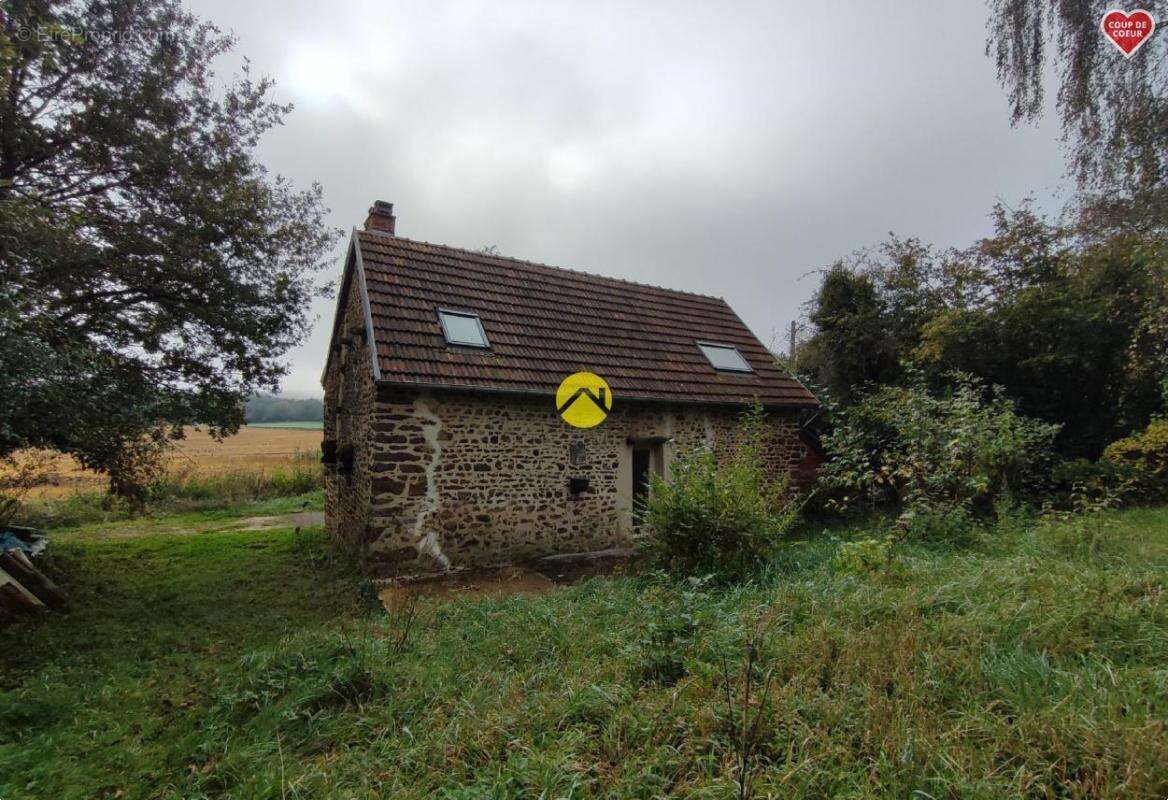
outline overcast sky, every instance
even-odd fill
[[[943,245],[965,245],[988,231],[988,212],[997,199],[1013,204],[1031,194],[1049,211],[1061,207],[1064,164],[1053,117],[1040,127],[1010,128],[1006,100],[984,51],[986,7],[979,2],[679,2],[347,2],[188,0],[191,10],[238,35],[238,53],[278,81],[276,97],[297,107],[260,146],[261,161],[300,185],[321,181],[336,226],[360,225],[375,198],[395,203],[400,236],[470,248],[494,245],[501,254],[724,297],[766,344],[795,317],[818,283],[809,273],[856,249],[880,243],[890,230]],[[313,334],[291,357],[286,391],[317,394],[333,306],[321,301]]]

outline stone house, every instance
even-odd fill
[[[327,469],[327,517],[330,533],[361,551],[368,567],[377,575],[415,574],[494,564],[552,554],[596,551],[630,544],[635,500],[645,492],[650,471],[668,477],[671,459],[681,450],[705,443],[717,450],[734,436],[741,411],[757,399],[767,409],[770,434],[767,459],[771,469],[796,470],[812,456],[799,427],[818,405],[812,394],[783,370],[724,300],[397,237],[391,204],[377,202],[350,241],[324,375],[325,401],[324,459]],[[610,408],[600,425],[578,429],[562,419],[555,396],[563,378],[583,370],[603,377],[612,394],[598,390]],[[595,392],[576,400],[601,409]]]

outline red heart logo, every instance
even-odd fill
[[[1155,20],[1148,11],[1137,9],[1129,13],[1119,10],[1110,10],[1103,16],[1101,27],[1104,34],[1127,58],[1135,53],[1151,36],[1155,28]]]

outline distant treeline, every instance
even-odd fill
[[[246,407],[246,422],[251,423],[297,421],[317,421],[323,419],[323,403],[321,399],[298,399],[286,398],[269,395],[262,395],[249,398]]]

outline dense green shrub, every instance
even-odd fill
[[[1129,494],[1135,499],[1156,502],[1168,500],[1168,418],[1161,418],[1152,421],[1145,430],[1130,437],[1116,441],[1106,448],[1103,461],[1124,471],[1130,482]]]
[[[871,538],[841,542],[832,560],[832,567],[837,573],[852,574],[863,574],[877,572],[892,565],[893,554],[896,538],[890,534],[880,538]]]
[[[1082,459],[1063,461],[1054,465],[1049,486],[1043,497],[1043,506],[1051,511],[1079,511],[1085,508],[1110,508],[1131,503],[1152,503],[1168,501],[1168,420],[1156,419],[1144,430],[1126,438],[1113,442],[1098,461]]]
[[[1043,494],[1041,505],[1049,511],[1072,511],[1102,503],[1110,507],[1124,503],[1132,499],[1134,492],[1135,468],[1129,464],[1101,458],[1097,461],[1082,459],[1059,461],[1053,465],[1049,486]]]
[[[642,517],[650,532],[643,540],[644,546],[667,570],[683,573],[740,574],[765,562],[798,518],[799,504],[789,489],[789,474],[769,475],[763,464],[766,418],[758,405],[743,415],[735,447],[720,459],[705,446],[682,454],[670,466],[671,478],[667,481],[655,475]]]
[[[827,508],[839,511],[861,511],[884,505],[897,509],[987,512],[1002,498],[1035,490],[1047,482],[1051,464],[1051,446],[1059,427],[1018,415],[1012,402],[971,375],[954,374],[952,387],[941,395],[930,392],[921,373],[911,371],[907,387],[882,387],[854,405],[839,412],[835,429],[823,439],[830,457],[821,472],[817,488]]]

